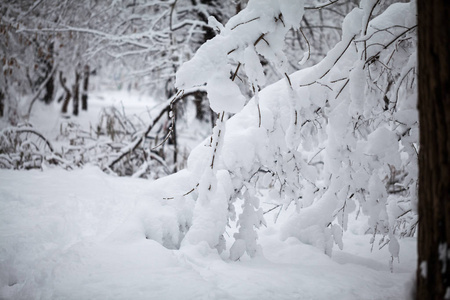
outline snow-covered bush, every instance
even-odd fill
[[[223,26],[211,17],[209,23],[220,31],[219,35],[205,43],[191,60],[183,65],[177,74],[177,86],[180,90],[206,84],[210,106],[219,116],[211,140],[195,149],[189,158],[188,167],[198,178],[198,197],[192,225],[183,242],[195,244],[205,241],[212,247],[224,249],[223,236],[228,220],[235,218],[234,201],[238,198],[244,199],[243,212],[238,218],[239,230],[230,251],[232,259],[237,259],[245,253],[253,256],[257,250],[257,228],[265,223],[257,194],[258,188],[270,189],[270,200],[281,209],[294,204],[296,209],[283,227],[284,238],[295,236],[302,241],[321,248],[330,256],[334,242],[342,249],[342,236],[347,227],[349,213],[356,211],[369,215],[369,231],[374,234],[373,244],[377,233],[381,234],[380,247],[388,244],[393,258],[398,256],[397,236],[414,235],[417,219],[415,212],[416,193],[418,124],[416,108],[416,20],[414,3],[396,3],[381,11],[379,1],[373,0],[361,1],[360,7],[353,9],[343,20],[341,41],[316,65],[288,75],[284,38],[291,28],[299,29],[304,12],[304,1],[289,1],[260,0],[248,2],[247,7]],[[281,80],[261,90],[266,78],[261,63],[262,57],[276,69]],[[253,96],[249,103],[235,81],[244,77]],[[392,171],[402,173],[393,187]],[[235,115],[227,122],[227,117],[230,113]]]
[[[98,166],[106,172],[121,176],[128,176],[152,179],[163,177],[174,172],[177,165],[173,159],[176,149],[173,144],[163,143],[173,119],[167,118],[168,109],[163,109],[152,124],[148,124],[133,114],[129,116],[114,107],[105,107],[101,112],[98,120],[93,127],[84,128],[74,120],[61,120],[59,124],[59,133],[54,142],[30,124],[13,127],[7,127],[0,131],[0,168],[21,169],[42,169],[49,165],[59,165],[66,169],[74,169],[87,164],[92,164]],[[183,163],[180,158],[179,163]]]
[[[46,158],[46,154],[50,154],[53,152],[53,148],[50,142],[40,133],[33,128],[28,126],[21,126],[17,127],[13,127],[4,129],[0,131],[0,168],[30,169],[35,168],[40,168],[43,162]]]

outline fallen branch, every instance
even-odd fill
[[[204,91],[204,87],[198,87],[187,90],[189,91],[181,90],[175,95],[170,99],[166,101],[163,108],[158,115],[153,121],[147,128],[144,132],[143,132],[130,144],[121,149],[119,156],[107,164],[109,169],[112,169],[114,166],[116,164],[129,154],[133,152],[139,147],[146,137],[150,132],[157,124],[164,115],[169,111],[170,111],[172,106],[181,100],[188,96],[200,91]],[[163,141],[159,146],[167,140],[170,135],[170,132],[167,137]]]
[[[12,131],[20,134],[21,133],[30,133],[35,135],[42,139],[48,147],[51,153],[52,152],[53,154],[54,150],[54,149],[49,140],[46,139],[42,134],[37,131],[33,129],[27,128],[11,128]]]

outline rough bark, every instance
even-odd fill
[[[417,5],[419,32],[419,98],[420,140],[419,167],[419,219],[417,287],[416,299],[450,299],[450,82],[449,78],[450,64],[449,54],[450,36],[450,27],[448,23],[450,16],[450,0],[418,0]]]

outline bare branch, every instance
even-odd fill
[[[260,19],[260,17],[256,17],[254,18],[244,22],[239,23],[230,29],[233,30],[239,26],[249,23],[256,20]]]
[[[313,7],[306,7],[303,9],[308,10],[320,10],[326,7],[334,4],[338,2],[340,0],[335,0],[333,1],[329,1],[329,3],[327,3]]]

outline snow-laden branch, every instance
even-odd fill
[[[271,1],[271,12],[257,10],[267,2],[250,1],[248,8],[223,26],[211,18],[210,25],[220,30],[220,35],[203,45],[191,61],[183,65],[177,75],[177,85],[181,88],[205,84],[214,111],[224,110],[237,112],[226,124],[226,132],[219,149],[221,155],[214,155],[214,163],[210,164],[214,148],[197,147],[191,155],[189,168],[199,181],[198,194],[202,196],[203,205],[197,204],[187,243],[195,244],[203,240],[219,250],[224,248],[221,239],[226,221],[235,216],[233,200],[237,198],[244,199],[243,212],[237,219],[240,226],[230,253],[231,259],[236,260],[245,253],[254,255],[257,235],[255,229],[263,223],[263,213],[258,208],[257,188],[271,189],[271,198],[280,211],[294,205],[290,219],[281,226],[284,238],[295,237],[306,243],[315,245],[331,256],[333,243],[342,248],[342,236],[347,227],[349,215],[359,207],[369,218],[368,224],[375,239],[381,235],[389,238],[392,257],[398,257],[397,236],[414,233],[416,219],[410,207],[414,202],[417,165],[414,143],[417,139],[417,116],[414,112],[416,91],[412,66],[416,65],[414,42],[404,44],[401,52],[380,51],[378,59],[384,64],[370,65],[363,58],[366,51],[369,57],[377,52],[370,47],[358,47],[358,42],[364,39],[370,44],[378,44],[386,48],[394,43],[388,30],[374,34],[377,28],[386,28],[385,24],[400,28],[413,28],[416,21],[414,4],[395,4],[374,17],[374,8],[379,1],[367,1],[364,7],[355,9],[346,16],[342,26],[342,39],[320,63],[291,74],[284,70],[285,57],[282,51],[285,29],[290,23],[288,14]],[[261,69],[260,56],[270,61],[285,78],[259,91],[258,84],[266,79]],[[233,91],[236,78],[246,78],[255,94],[252,100],[241,110],[241,92]],[[406,188],[390,194],[389,184],[396,180],[400,180]],[[398,99],[395,106],[385,106],[385,99]],[[392,169],[406,175],[404,179],[395,179]],[[228,203],[228,214],[219,209],[225,209],[223,203]],[[260,176],[258,171],[262,168],[269,171]],[[219,136],[216,130],[211,147]],[[211,171],[211,166],[219,169]]]

